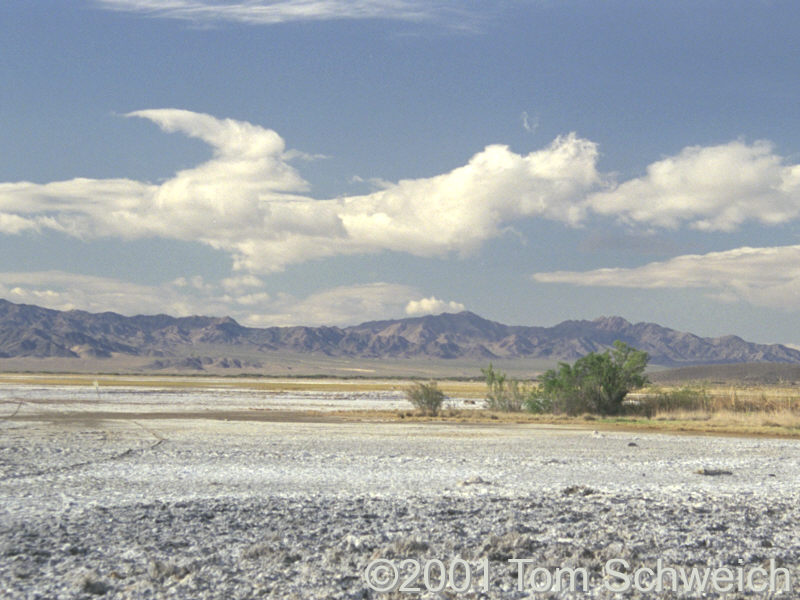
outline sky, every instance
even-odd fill
[[[735,334],[756,342],[800,344],[800,4],[794,0],[606,1],[552,0],[3,0],[0,17],[0,298],[65,310],[114,311],[124,314],[229,315],[248,326],[343,324],[465,310],[508,324],[541,325],[614,314],[708,336]]]

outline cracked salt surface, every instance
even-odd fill
[[[489,557],[490,587],[452,596],[425,593],[422,597],[531,598],[530,590],[519,591],[510,558],[526,558],[546,566],[583,566],[594,576],[589,590],[573,597],[615,598],[602,584],[602,565],[610,558],[622,558],[634,565],[653,565],[660,557],[668,565],[766,565],[772,559],[791,570],[795,590],[800,588],[800,540],[796,534],[800,507],[800,451],[797,441],[592,432],[526,425],[234,422],[202,419],[204,409],[250,405],[251,396],[217,392],[141,393],[129,389],[114,397],[114,403],[146,406],[148,410],[186,410],[186,419],[93,419],[71,389],[46,389],[46,397],[58,403],[36,403],[44,397],[27,388],[27,402],[13,419],[0,421],[0,598],[339,598],[420,597],[398,592],[387,595],[368,589],[361,575],[374,558],[453,561],[456,557],[474,561]],[[677,598],[677,594],[633,591],[615,597]],[[346,401],[319,391],[303,400],[322,404]],[[768,597],[735,592],[704,597]],[[700,469],[729,471],[732,475],[704,476]],[[94,410],[112,411],[112,402],[105,398]],[[569,597],[564,591],[535,597]],[[64,414],[82,418],[59,421]]]

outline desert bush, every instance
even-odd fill
[[[524,409],[536,413],[548,412],[551,408],[551,404],[546,397],[540,395],[538,388],[535,383],[506,378],[506,374],[495,370],[490,362],[488,368],[482,370],[487,386],[487,394],[485,400],[485,407],[490,410],[505,412],[518,412]]]
[[[498,371],[495,371],[491,362],[486,369],[480,369],[486,381],[487,391],[485,403],[487,409],[501,411],[513,410],[512,402],[506,382],[506,374]]]
[[[488,368],[481,370],[486,382],[487,388],[487,394],[485,400],[485,407],[491,410],[506,412],[516,412],[521,411],[524,401],[524,396],[526,392],[525,385],[515,380],[508,380],[506,374],[495,370],[490,362]]]
[[[560,363],[558,369],[551,369],[544,373],[540,380],[539,397],[551,399],[554,409],[573,415],[586,412],[606,415],[619,414],[624,411],[623,401],[629,392],[646,384],[648,379],[643,375],[650,355],[636,349],[620,341],[615,341],[612,349],[602,353],[591,353],[579,359],[572,365]]]
[[[553,412],[554,408],[553,400],[547,395],[537,386],[531,388],[531,391],[525,399],[524,406],[525,410],[532,413],[540,414]]]
[[[409,387],[405,391],[406,398],[412,403],[412,405],[426,415],[435,416],[439,413],[445,400],[445,396],[434,380],[427,383],[418,382]]]

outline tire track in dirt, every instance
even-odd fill
[[[151,428],[147,427],[136,421],[129,421],[138,427],[145,433],[156,440],[146,446],[129,448],[117,453],[102,457],[81,461],[75,463],[20,473],[13,473],[0,477],[0,482],[58,474],[74,471],[87,467],[104,463],[112,462],[143,454],[149,451],[153,451],[167,441],[167,438]],[[114,431],[108,428],[98,429],[103,435],[104,447],[108,442],[114,435]],[[22,401],[19,406],[26,402]],[[11,419],[13,416],[5,418]]]

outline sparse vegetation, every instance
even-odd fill
[[[550,406],[546,399],[538,394],[537,386],[533,383],[507,378],[506,374],[495,370],[490,362],[488,368],[482,370],[487,386],[485,402],[486,409],[503,412],[520,412],[524,408],[531,412],[540,413],[549,411]]]
[[[432,416],[437,416],[439,413],[445,400],[444,392],[439,389],[436,381],[431,381],[427,383],[417,382],[405,389],[406,398],[419,410],[425,415]]]
[[[706,386],[685,386],[671,388],[653,387],[632,395],[626,402],[627,412],[643,415],[649,417],[693,413],[699,417],[723,413],[762,415],[766,416],[779,413],[800,413],[800,394],[796,391],[783,388],[769,388],[765,387],[751,388],[710,388]]]
[[[487,368],[481,370],[486,380],[487,390],[485,401],[485,406],[490,410],[509,412],[522,410],[522,403],[518,397],[512,397],[511,391],[507,385],[507,378],[505,373],[495,371],[491,362]],[[514,385],[514,390],[518,396],[520,390],[518,385]]]
[[[446,398],[435,417],[410,408],[394,411],[371,409],[316,412],[312,410],[301,410],[293,413],[297,418],[359,422],[390,421],[413,423],[444,420],[456,423],[529,424],[550,424],[597,429],[614,429],[684,433],[699,433],[777,436],[800,439],[800,386],[788,384],[783,385],[713,384],[662,384],[633,392],[626,396],[621,414],[609,417],[580,412],[573,416],[551,404],[539,387],[522,379],[522,388],[528,392],[532,389],[537,393],[527,395],[521,412],[490,410],[482,400],[486,398],[487,386],[485,377],[455,380],[437,380],[437,386],[446,397],[464,399],[464,407],[445,409]],[[265,378],[110,375],[84,374],[65,375],[0,373],[0,383],[16,385],[66,385],[90,388],[97,379],[101,387],[116,386],[131,388],[147,387],[187,389],[194,387],[256,390],[268,392],[297,390],[335,392],[395,391],[402,393],[413,381],[390,378]],[[295,416],[282,411],[257,411],[253,409],[246,412],[247,420],[290,420]],[[512,380],[493,368],[496,375],[503,377],[506,393]],[[220,418],[218,414],[204,413],[202,418]],[[487,410],[475,410],[483,404]],[[517,372],[525,372],[516,365]]]
[[[705,387],[687,387],[662,389],[656,388],[646,391],[626,401],[627,412],[639,414],[649,417],[665,412],[688,411],[697,411],[708,412],[711,407],[711,397]]]

